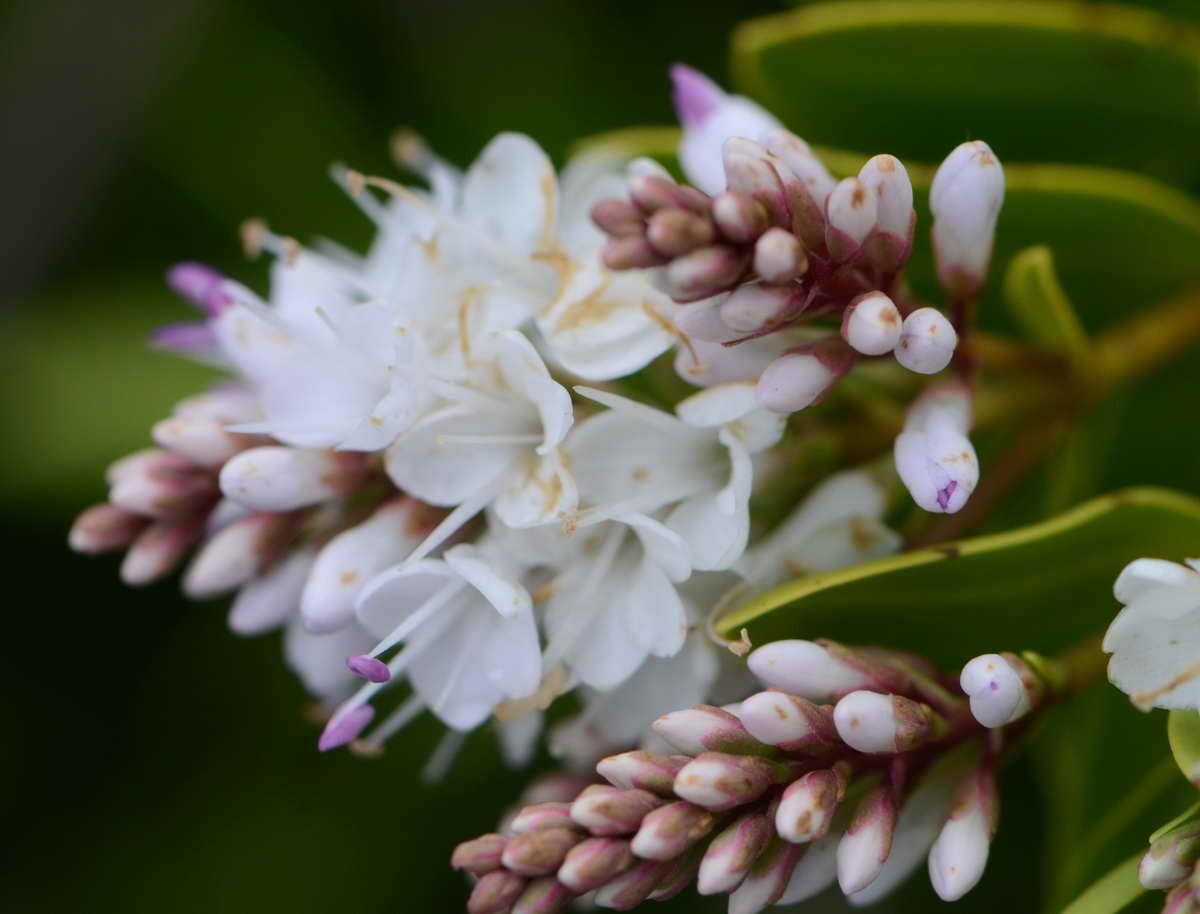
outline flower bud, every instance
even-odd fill
[[[667,262],[668,258],[658,252],[644,235],[632,235],[611,238],[602,250],[601,259],[605,267],[615,271],[644,268],[659,266]]]
[[[1165,903],[1160,914],[1194,914],[1200,906],[1198,902],[1198,891],[1189,881],[1177,886],[1167,894]]]
[[[673,867],[649,896],[650,900],[663,901],[674,897],[693,885],[697,876],[702,858],[707,848],[702,844],[698,844],[689,851],[674,860]]]
[[[867,256],[884,271],[895,272],[907,261],[911,248],[912,233],[916,217],[913,208],[913,189],[906,170],[900,160],[890,155],[877,155],[864,164],[859,173],[859,179],[876,196],[876,232],[867,242]]]
[[[297,530],[297,519],[294,515],[263,513],[227,525],[206,542],[193,559],[184,576],[183,585],[184,594],[193,599],[205,599],[221,595],[243,585],[293,537]]]
[[[974,449],[966,435],[971,419],[970,393],[962,384],[952,383],[928,389],[910,408],[903,432],[895,439],[894,458],[897,471],[916,503],[923,509],[932,513],[955,513],[964,506],[979,480],[979,465]]]
[[[781,897],[787,886],[797,863],[805,852],[805,848],[775,836],[755,862],[739,887],[731,894],[728,910],[729,914],[755,914],[776,903]]]
[[[722,146],[728,137],[757,138],[767,131],[778,126],[778,121],[759,105],[743,97],[727,94],[711,80],[694,69],[681,64],[675,64],[669,69],[673,87],[673,101],[683,132],[679,150],[680,164],[691,182],[706,192],[715,194],[724,189],[726,179],[722,164]]]
[[[153,439],[159,446],[185,457],[199,466],[217,468],[244,449],[267,440],[262,436],[237,434],[226,431],[224,423],[212,418],[200,416],[173,416],[159,422],[153,426],[151,433]]]
[[[969,696],[971,712],[977,721],[985,727],[996,728],[1013,722],[1025,715],[1030,709],[1030,696],[1027,685],[1018,669],[1000,654],[985,654],[972,659],[963,668],[960,678],[961,689]]]
[[[712,218],[717,228],[726,239],[738,244],[747,244],[753,242],[767,230],[769,224],[767,212],[764,206],[748,194],[737,191],[729,191],[714,198],[712,205]]]
[[[662,209],[677,208],[688,210],[698,215],[707,216],[711,202],[707,195],[693,187],[678,184],[666,176],[654,174],[637,174],[630,179],[629,186],[630,197],[635,207],[648,216]]]
[[[786,353],[769,364],[760,377],[756,392],[759,405],[774,412],[785,414],[803,409],[821,400],[852,367],[857,357],[856,353],[839,338],[830,338],[797,351]]]
[[[218,271],[204,264],[193,262],[183,262],[173,265],[167,272],[167,284],[176,294],[212,317],[218,315],[233,302],[221,289],[226,277]]]
[[[597,836],[608,836],[629,834],[637,831],[647,813],[661,805],[664,800],[648,792],[635,789],[625,789],[600,784],[588,786],[571,805],[571,819]]]
[[[865,355],[882,355],[892,351],[900,341],[902,318],[892,299],[882,292],[875,291],[862,294],[853,299],[844,311],[841,332],[842,338],[855,350]]]
[[[534,880],[530,882],[512,907],[512,914],[556,914],[567,909],[577,895],[556,879],[547,877]]]
[[[673,786],[675,778],[679,771],[690,759],[685,756],[668,756],[657,753],[639,750],[619,754],[602,759],[595,767],[598,773],[616,787],[643,790],[664,797],[673,797]]]
[[[203,518],[196,516],[183,518],[159,520],[152,523],[143,530],[132,543],[124,558],[120,570],[121,579],[127,586],[142,586],[153,582],[170,573],[203,535]]]
[[[765,211],[770,225],[786,228],[791,226],[791,216],[781,179],[765,149],[755,141],[739,137],[731,137],[723,144],[722,155],[728,190],[746,195],[761,204]]]
[[[712,243],[715,238],[715,230],[711,221],[686,210],[673,208],[656,211],[650,218],[645,237],[657,251],[665,256],[672,257],[683,255],[702,246]]]
[[[876,197],[859,178],[854,177],[844,179],[836,186],[826,202],[826,220],[825,241],[834,262],[843,262],[854,258],[862,248],[863,244],[875,227],[877,215]]]
[[[1167,890],[1190,877],[1200,857],[1200,820],[1191,819],[1170,830],[1151,843],[1150,847],[1139,863],[1138,878],[1143,887],[1150,890]]]
[[[936,308],[926,307],[915,310],[905,318],[901,327],[900,338],[894,350],[897,361],[908,370],[922,374],[934,374],[945,368],[953,357],[958,341],[957,333],[948,319]]]
[[[95,555],[128,546],[147,525],[147,519],[109,503],[101,503],[86,510],[79,515],[72,526],[68,539],[69,546],[74,551],[89,555]]]
[[[667,267],[665,281],[672,298],[684,302],[707,297],[734,285],[744,272],[749,259],[746,254],[726,245],[710,245],[673,260]]]
[[[158,452],[158,456],[149,457],[142,463],[126,468],[117,475],[109,496],[110,503],[128,512],[154,518],[171,518],[196,511],[215,500],[218,493],[212,474],[189,463],[181,465],[174,456]]]
[[[710,844],[701,862],[697,882],[697,891],[702,895],[707,895],[731,892],[744,880],[754,862],[766,847],[772,836],[770,823],[765,811],[745,813],[717,835]]]
[[[783,766],[755,756],[732,755],[715,752],[706,752],[699,755],[680,770],[675,782],[675,793],[681,798],[710,810],[721,811],[751,802],[761,796],[787,773]]]
[[[827,769],[809,772],[788,786],[784,792],[775,814],[775,826],[778,833],[790,843],[805,843],[817,840],[825,836],[829,830],[841,799],[845,784],[837,771]]]
[[[675,861],[662,861],[648,860],[636,864],[624,873],[617,876],[598,889],[592,900],[598,907],[624,911],[630,910],[645,901],[660,884],[675,868]]]
[[[946,902],[958,900],[977,884],[985,868],[991,840],[995,832],[998,815],[998,799],[993,772],[989,766],[981,766],[969,775],[959,788],[952,813],[942,828],[929,853],[928,864],[931,883],[936,893]]]
[[[581,840],[582,836],[575,828],[548,828],[534,831],[511,839],[504,848],[501,862],[506,868],[523,876],[535,877],[553,874],[562,863],[568,851]]]
[[[220,487],[225,496],[260,511],[287,511],[328,501],[352,491],[362,480],[364,473],[364,460],[361,454],[304,449],[281,446],[267,446],[243,451],[225,464],[220,473]]]
[[[804,247],[796,236],[784,229],[776,227],[768,230],[759,237],[754,246],[753,264],[754,270],[765,282],[786,283],[803,276],[808,270],[808,258]]]
[[[709,811],[686,801],[678,801],[655,809],[646,815],[631,843],[632,850],[639,857],[652,860],[670,860],[685,851],[707,835],[717,822],[717,818]]]
[[[631,866],[634,860],[628,841],[606,837],[593,837],[576,844],[568,853],[557,874],[558,880],[574,892],[583,893],[598,887]]]
[[[989,146],[980,140],[962,144],[950,153],[936,173],[930,189],[930,206],[934,219],[932,231],[933,245],[939,281],[949,294],[957,298],[971,298],[978,294],[985,281],[992,253],[996,221],[1004,199],[1005,181],[1002,167]]]
[[[514,903],[524,890],[526,880],[506,870],[498,869],[483,875],[473,888],[467,906],[468,914],[509,914]]]
[[[726,325],[721,318],[720,313],[721,298],[714,298],[682,306],[675,312],[674,319],[676,327],[691,339],[716,343],[724,343],[736,339],[741,335]]]
[[[571,804],[567,802],[545,802],[524,807],[508,824],[508,830],[515,834],[520,835],[543,829],[556,828],[579,828],[570,815]]]
[[[605,199],[594,204],[590,212],[592,220],[603,232],[613,237],[639,236],[645,234],[646,224],[643,215],[635,206],[625,200],[613,199]]]
[[[793,870],[784,892],[776,903],[782,906],[796,904],[818,895],[834,883],[837,877],[837,849],[849,819],[848,812],[844,808],[839,811],[829,832],[825,837],[804,845],[790,845],[803,851]]]
[[[779,691],[764,691],[751,696],[742,703],[740,718],[747,731],[756,739],[766,744],[779,747],[787,752],[820,755],[837,746],[838,737],[831,716],[828,711],[806,699]]]
[[[852,748],[860,752],[875,754],[888,754],[908,751],[921,745],[937,735],[941,721],[933,710],[926,705],[898,695],[887,695],[871,691],[861,690],[850,693],[838,701],[833,713],[833,719],[842,740]]]
[[[766,685],[820,704],[832,703],[851,692],[864,688],[904,691],[908,679],[897,671],[875,663],[840,645],[826,641],[782,640],[763,645],[748,656],[749,669]]]
[[[253,636],[265,633],[283,625],[294,613],[314,558],[311,548],[289,553],[241,587],[231,606],[227,621],[231,630],[238,635]]]
[[[752,737],[738,718],[724,710],[708,705],[701,706],[668,713],[653,722],[654,731],[684,753],[691,755],[698,755],[706,751],[724,752],[738,754],[763,754],[769,752],[768,747]]]
[[[487,834],[473,840],[461,843],[454,849],[451,859],[452,868],[480,876],[500,868],[502,855],[508,840],[499,834]]]
[[[838,183],[803,140],[783,129],[768,132],[762,143],[775,158],[777,171],[783,182],[793,220],[791,230],[809,249],[823,249],[825,245],[825,204]]]
[[[747,283],[734,290],[720,306],[720,316],[723,323],[730,328],[741,333],[752,333],[780,323],[792,313],[793,306],[801,296],[799,289],[792,285],[776,285],[764,283]]]
[[[886,784],[881,784],[869,792],[860,803],[849,827],[838,843],[837,852],[837,878],[843,893],[849,895],[870,885],[880,873],[890,853],[897,814],[892,788]]]

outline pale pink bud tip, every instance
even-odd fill
[[[695,69],[681,63],[675,63],[668,69],[673,86],[672,98],[677,115],[682,125],[687,127],[697,126],[713,113],[726,94],[710,79]]]
[[[362,705],[347,712],[335,715],[326,726],[318,741],[318,751],[325,752],[346,745],[358,737],[373,719],[375,711],[371,705]]]
[[[476,875],[483,875],[499,868],[501,864],[501,858],[508,841],[503,836],[496,834],[488,834],[472,840],[460,843],[452,853],[451,862],[452,868],[472,873]]]
[[[503,869],[490,872],[482,876],[475,886],[468,901],[467,910],[469,914],[507,914],[525,889],[525,880],[513,873]]]
[[[358,676],[374,683],[384,683],[390,680],[391,674],[386,664],[377,658],[366,655],[352,655],[346,659],[347,667]]]
[[[92,507],[80,514],[73,525],[68,538],[70,549],[85,554],[97,554],[128,545],[147,523],[146,519],[106,502]]]
[[[167,283],[174,292],[185,300],[213,316],[220,314],[231,302],[230,297],[220,290],[225,278],[220,272],[204,264],[193,262],[181,262],[171,267],[167,273]]]

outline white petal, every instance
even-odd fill
[[[660,567],[672,581],[679,582],[688,579],[692,567],[690,551],[685,540],[667,526],[646,516],[636,514],[624,516],[619,519],[633,529],[648,557]]]
[[[506,381],[512,389],[519,392],[535,406],[541,419],[544,439],[538,450],[543,453],[561,443],[573,421],[573,409],[570,394],[564,387],[553,380],[533,345],[519,332],[510,330],[499,334],[497,339],[500,355],[500,365]]]
[[[533,253],[548,242],[553,234],[557,208],[557,180],[551,161],[534,141],[522,134],[502,133],[492,140],[468,170],[463,186],[463,212],[466,217],[496,239],[522,253]]]
[[[440,593],[447,587],[461,587],[454,572],[442,560],[426,559],[392,568],[377,575],[365,585],[358,599],[357,614],[361,625],[376,638],[384,638],[401,622],[435,595]]]
[[[688,621],[683,603],[673,584],[658,566],[648,558],[643,558],[629,581],[625,597],[618,610],[625,615],[626,622],[636,641],[645,651],[658,657],[673,657],[683,646],[688,630]]]
[[[240,589],[230,609],[228,624],[235,633],[242,635],[257,635],[276,628],[296,613],[304,586],[314,562],[314,552],[310,549],[291,551],[266,573],[253,579]]]
[[[1130,604],[1161,589],[1168,588],[1186,588],[1200,584],[1200,575],[1190,568],[1181,564],[1160,559],[1143,558],[1132,561],[1123,568],[1114,584],[1114,597],[1123,604]]]
[[[501,616],[512,617],[532,611],[532,600],[527,590],[518,583],[497,563],[491,560],[477,547],[471,544],[460,544],[446,551],[444,558],[446,565],[474,587]]]
[[[371,647],[372,638],[357,625],[350,625],[337,632],[317,635],[309,632],[296,616],[286,630],[284,640],[284,652],[287,663],[300,678],[306,689],[312,694],[327,701],[335,700],[349,693],[359,680],[346,666],[346,657],[362,653]]]
[[[1120,612],[1105,635],[1104,650],[1112,653],[1108,667],[1109,680],[1140,706],[1179,709],[1200,709],[1200,610],[1200,606],[1176,618],[1168,619],[1153,613],[1139,612],[1136,605]]]
[[[684,422],[697,427],[717,427],[737,420],[749,413],[758,409],[754,383],[749,381],[737,381],[712,386],[681,401],[676,407],[676,413]]]

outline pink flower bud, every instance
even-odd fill
[[[686,801],[678,801],[658,808],[647,814],[631,843],[632,850],[637,856],[652,860],[669,860],[684,852],[708,834],[717,822],[717,818],[709,811]]]
[[[651,900],[664,901],[674,897],[693,885],[698,873],[703,854],[706,849],[704,845],[700,844],[695,846],[688,852],[675,859],[673,868],[662,880],[649,896]]]
[[[646,814],[664,803],[662,799],[646,791],[619,788],[608,785],[593,785],[586,788],[571,805],[571,819],[597,836],[609,836],[633,833],[638,830]]]
[[[739,713],[741,721],[752,736],[763,743],[778,747],[790,753],[820,755],[836,747],[838,743],[837,733],[829,712],[809,700],[780,691],[764,691],[751,696],[744,701]]]
[[[593,837],[580,842],[569,851],[557,874],[558,880],[574,892],[581,893],[589,891],[602,885],[614,876],[630,867],[634,860],[628,841],[605,837]]]
[[[204,264],[193,262],[182,262],[172,266],[167,272],[167,282],[172,291],[210,316],[214,317],[220,314],[231,302],[230,298],[220,290],[226,278],[220,272]]]
[[[624,911],[631,910],[649,898],[651,894],[675,868],[676,861],[662,861],[648,860],[636,864],[630,869],[614,878],[598,889],[592,899],[598,907]]]
[[[216,500],[217,492],[215,480],[210,472],[191,464],[180,466],[174,457],[162,456],[149,458],[137,466],[126,469],[118,475],[110,493],[110,502],[128,512],[154,518],[176,517],[197,511]]]
[[[1190,877],[1200,857],[1200,821],[1193,818],[1168,831],[1153,842],[1139,863],[1138,876],[1141,885],[1150,890],[1167,890]]]
[[[698,755],[708,750],[739,754],[762,754],[769,751],[762,743],[752,737],[736,716],[713,706],[702,705],[693,708],[672,712],[656,720],[653,725],[654,731],[684,753]]]
[[[679,771],[690,759],[685,756],[669,756],[641,750],[623,753],[605,758],[598,763],[596,769],[598,773],[616,787],[643,790],[664,797],[673,797],[673,786],[675,778]]]
[[[952,324],[940,311],[930,306],[916,310],[905,318],[901,327],[900,338],[895,347],[895,357],[901,365],[911,371],[922,374],[934,374],[945,368],[952,359],[958,343],[958,336]]]
[[[800,410],[820,401],[853,366],[857,354],[839,338],[831,338],[797,351],[789,352],[775,360],[763,371],[757,386],[758,403],[763,407],[777,413],[788,413]]]
[[[796,302],[803,296],[799,288],[793,285],[776,285],[764,283],[747,283],[734,290],[720,306],[720,316],[723,323],[734,330],[743,333],[752,333],[781,322],[791,314]]]
[[[825,240],[833,259],[838,263],[854,259],[875,227],[877,215],[877,204],[875,195],[856,177],[844,179],[836,186],[826,201],[826,225]]]
[[[696,300],[710,296],[735,284],[742,275],[748,263],[748,255],[734,248],[724,245],[710,245],[673,260],[667,267],[665,281],[672,297],[681,302]]]
[[[618,237],[644,235],[646,226],[645,219],[639,210],[628,201],[616,199],[606,199],[598,202],[592,207],[590,214],[593,221],[602,231],[611,236]]]
[[[966,434],[971,422],[971,394],[962,384],[950,383],[928,389],[910,408],[903,431],[894,443],[894,460],[897,471],[914,500],[922,509],[934,513],[955,513],[963,507],[977,484],[979,477],[978,458]]]
[[[277,446],[251,448],[235,456],[224,465],[220,474],[220,487],[225,496],[259,511],[287,511],[328,501],[350,492],[361,483],[365,471],[363,455],[358,454]]]
[[[758,811],[743,814],[713,839],[701,862],[697,882],[697,891],[702,895],[707,895],[731,892],[743,881],[755,861],[766,847],[772,836],[770,822],[765,812]]]
[[[204,522],[201,516],[155,521],[145,528],[132,543],[123,560],[120,571],[121,581],[130,586],[142,586],[158,580],[172,571],[203,535]]]
[[[568,851],[582,839],[582,835],[573,828],[547,828],[534,831],[511,839],[504,848],[501,861],[506,868],[523,876],[535,877],[553,874],[562,863]]]
[[[298,519],[294,514],[257,514],[230,524],[218,532],[199,550],[184,575],[183,592],[192,599],[205,599],[221,595],[235,589],[245,583],[271,558],[293,538],[298,528]]]
[[[508,840],[499,834],[487,834],[473,840],[461,843],[454,849],[451,859],[451,868],[468,872],[480,876],[499,868],[501,864],[501,857]]]
[[[602,251],[601,260],[608,269],[616,271],[659,266],[667,262],[668,258],[656,250],[644,235],[631,235],[623,237],[615,237],[610,239]]]
[[[630,197],[634,205],[647,216],[662,209],[681,208],[702,216],[708,216],[710,201],[707,195],[693,187],[678,184],[667,177],[649,174],[641,174],[633,177],[630,181],[629,187]]]
[[[986,279],[992,253],[996,221],[1004,199],[1005,181],[1003,169],[989,146],[980,140],[961,144],[951,153],[936,172],[930,191],[930,207],[934,217],[932,236],[939,281],[949,294],[958,298],[971,298],[978,294]]]
[[[468,914],[509,914],[513,905],[525,888],[525,880],[515,874],[503,869],[498,869],[483,875],[474,887],[467,904]]]
[[[853,299],[843,313],[841,335],[850,346],[862,354],[875,356],[891,352],[899,342],[901,334],[902,318],[891,298],[882,292],[875,291],[862,294]]]
[[[995,832],[998,815],[998,800],[993,770],[986,764],[972,772],[960,786],[952,813],[942,828],[929,853],[928,865],[931,882],[936,893],[945,901],[957,901],[977,884],[985,869],[991,840]]]
[[[742,884],[732,893],[729,903],[728,914],[755,914],[778,902],[788,885],[797,863],[805,853],[805,847],[791,843],[776,836],[755,862]]]
[[[712,219],[724,237],[737,244],[745,244],[753,242],[767,230],[769,225],[767,212],[763,205],[747,194],[737,191],[729,191],[714,198],[712,205]]]
[[[903,691],[908,679],[896,671],[875,663],[835,643],[797,640],[782,640],[765,644],[750,654],[748,660],[749,669],[767,685],[821,704],[834,702],[850,692],[865,688]]]
[[[877,155],[864,164],[859,173],[859,179],[875,195],[877,210],[875,235],[867,242],[867,256],[882,269],[889,272],[897,270],[907,261],[911,249],[912,233],[916,217],[913,207],[913,189],[907,173],[899,159],[890,155]]]
[[[839,884],[844,894],[850,895],[867,887],[879,874],[890,853],[897,814],[892,788],[885,783],[870,791],[860,803],[849,827],[839,842],[837,850],[837,870]]]
[[[1161,914],[1196,914],[1198,901],[1198,890],[1189,881],[1180,884],[1168,893]]]
[[[109,503],[101,503],[85,510],[76,519],[69,534],[68,542],[71,549],[82,554],[95,555],[125,547],[144,529],[148,522],[146,518],[130,512]]]
[[[680,256],[714,241],[716,233],[711,221],[686,210],[673,208],[656,211],[650,218],[645,237],[659,253],[669,257]]]
[[[837,772],[829,769],[809,772],[788,786],[783,794],[775,815],[775,827],[779,834],[789,842],[805,843],[821,839],[829,830],[838,807],[844,787],[842,779]]]
[[[781,128],[766,134],[763,144],[776,159],[776,168],[784,185],[793,219],[791,230],[809,249],[824,249],[826,224],[825,211],[826,202],[838,183],[803,140]]]
[[[577,893],[573,892],[554,878],[540,878],[530,882],[512,907],[512,914],[556,914],[567,909],[577,896]]]
[[[923,744],[935,735],[938,718],[929,706],[897,695],[889,695],[862,690],[853,692],[840,699],[832,714],[841,740],[857,751],[874,754],[904,752]]]
[[[781,179],[773,164],[767,151],[755,141],[741,137],[731,137],[723,144],[722,155],[728,190],[747,195],[762,205],[767,215],[768,223],[772,225],[787,228],[791,226],[791,215]]]
[[[751,802],[761,796],[773,785],[786,775],[786,768],[759,757],[735,755],[715,752],[706,752],[699,755],[680,770],[675,782],[675,792],[679,797],[710,810],[721,811]]]
[[[520,835],[547,828],[579,828],[570,815],[571,802],[547,802],[524,807],[508,824],[508,829],[515,834]]]
[[[753,258],[753,268],[764,281],[778,283],[786,283],[803,276],[808,270],[808,258],[804,247],[798,238],[787,230],[777,227],[769,229],[759,237],[755,244]]]
[[[223,423],[215,419],[201,416],[173,416],[157,423],[151,430],[152,438],[159,446],[178,454],[203,467],[217,468],[242,450],[267,440],[262,436],[237,434],[226,431]]]

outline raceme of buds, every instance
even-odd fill
[[[965,505],[979,480],[979,464],[974,448],[966,435],[972,420],[971,395],[964,385],[953,382],[928,389],[910,408],[903,430],[894,442],[894,458],[897,471],[914,500],[921,508],[932,513],[955,513]]]
[[[932,239],[939,280],[948,293],[956,298],[967,299],[977,295],[986,279],[994,242],[995,226],[1004,197],[1005,185],[1004,173],[999,161],[988,145],[981,141],[972,141],[961,145],[952,151],[936,172],[930,191],[930,206],[934,219]]]

